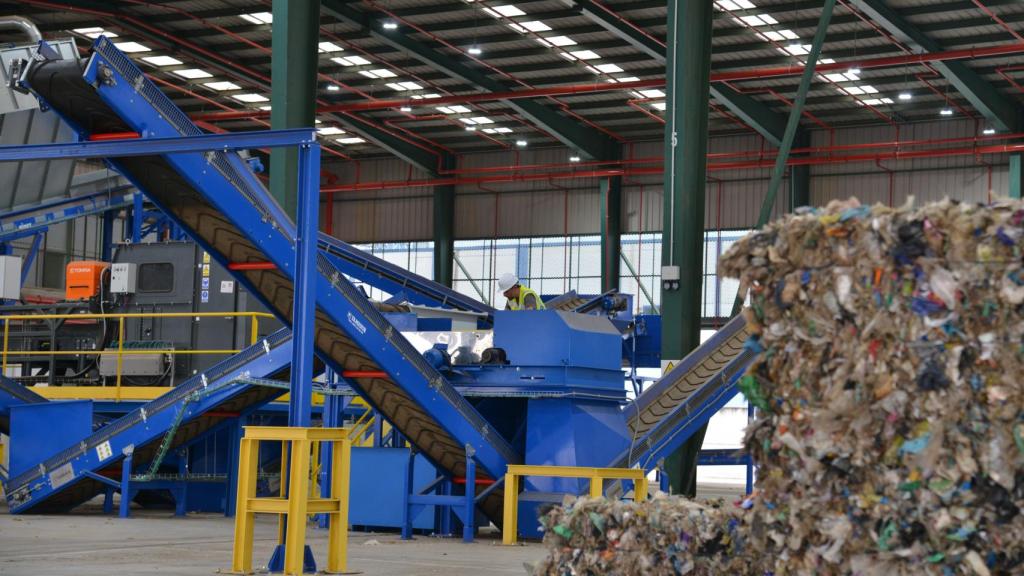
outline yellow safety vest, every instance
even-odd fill
[[[536,310],[541,310],[545,309],[545,306],[539,295],[533,290],[520,284],[519,295],[517,299],[508,299],[509,308],[512,310],[524,310],[524,303],[527,295],[533,295],[537,304]]]

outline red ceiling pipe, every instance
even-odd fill
[[[89,141],[110,141],[115,140],[136,139],[140,138],[140,134],[132,131],[128,131],[126,132],[98,133],[91,134],[87,137]]]
[[[379,100],[322,106],[317,107],[317,113],[342,112],[354,112],[398,108],[403,106],[432,107],[453,104],[498,101],[497,100],[594,93],[612,91],[641,89],[661,87],[665,85],[665,79],[653,79],[633,82],[615,83],[598,83],[594,82],[585,84],[555,86],[530,89],[446,96],[427,99],[403,99]],[[208,121],[269,117],[270,111],[250,110],[234,112],[215,112],[192,117]]]
[[[277,266],[272,262],[247,262],[243,263],[228,263],[228,269],[234,271],[272,270],[277,269]]]
[[[439,98],[415,100],[381,100],[322,106],[317,108],[317,113],[367,111],[408,106],[435,106],[550,96],[557,96],[664,87],[665,79],[652,79],[623,83],[590,83],[508,91],[447,96]],[[817,65],[815,71],[822,74],[835,71],[845,71],[851,68],[869,69],[895,67],[933,62],[993,57],[1024,53],[1024,42],[1004,45],[870,59],[857,60]],[[801,75],[804,67],[796,65],[713,73],[710,81],[725,82]],[[217,112],[197,115],[192,118],[206,121],[214,121],[269,117],[269,111],[253,110],[247,111]]]
[[[324,192],[336,192],[426,187],[445,185],[480,185],[484,183],[492,183],[568,179],[589,179],[613,176],[629,176],[661,174],[663,169],[658,167],[647,167],[529,174],[493,175],[470,178],[442,178],[417,180],[369,182],[338,186],[320,190]],[[895,151],[856,155],[790,158],[786,165],[820,165],[903,160],[954,156],[998,154],[1024,151],[1024,143],[1016,143],[916,151]],[[767,158],[762,160],[714,163],[709,163],[706,168],[711,171],[772,168],[775,159]]]
[[[368,371],[349,370],[345,371],[342,371],[341,376],[347,378],[380,378],[384,379],[389,378],[388,374],[383,371]]]

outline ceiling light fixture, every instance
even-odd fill
[[[469,47],[467,51],[470,55],[477,56],[482,54],[482,50],[478,45],[474,45]]]
[[[574,155],[569,157],[569,161],[573,163],[577,163],[581,160],[580,156],[576,155]]]
[[[952,116],[954,113],[952,109],[947,107],[948,108],[944,108],[940,111],[940,115],[945,116]]]
[[[388,20],[388,21],[383,22],[382,27],[386,30],[394,30],[398,28],[398,23],[392,20]]]
[[[412,110],[411,106],[409,106],[405,105],[407,106],[402,106],[400,107],[400,111],[404,113],[408,113],[412,111]]]
[[[334,84],[328,84],[326,88],[329,91],[339,91],[340,87]]]
[[[521,139],[516,141],[516,146],[519,147],[527,147],[528,143],[526,140]]]
[[[847,73],[855,75],[859,75],[861,74],[861,70],[857,67],[852,67],[848,69]]]
[[[904,101],[908,101],[912,99],[912,95],[909,91],[904,91],[900,93],[899,92],[898,99]]]
[[[986,135],[992,135],[996,133],[996,132],[994,128],[987,128],[983,130],[983,134]]]

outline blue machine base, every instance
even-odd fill
[[[268,565],[268,571],[271,573],[281,573],[284,569],[284,546],[278,543],[275,547]],[[317,571],[315,560],[310,547],[307,544],[304,549],[303,573],[316,573]]]

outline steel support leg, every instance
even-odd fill
[[[101,250],[100,259],[105,262],[110,262],[112,257],[113,235],[113,225],[116,214],[114,211],[109,210],[103,213],[102,220]]]
[[[299,151],[299,215],[297,229],[294,294],[292,319],[293,347],[289,411],[289,426],[309,427],[311,422],[312,388],[314,353],[313,336],[316,310],[315,287],[319,197],[319,145],[302,145]]]
[[[406,540],[412,539],[412,513],[410,499],[414,487],[415,451],[410,449],[409,457],[405,477],[403,483],[403,503],[401,539]]]
[[[130,484],[133,461],[133,451],[128,451],[122,464],[121,485],[121,496],[119,510],[119,517],[124,518],[129,518],[130,504],[132,497],[131,488]]]
[[[601,222],[601,276],[602,280],[601,287],[602,292],[619,288],[621,253],[621,245],[622,183],[622,176],[612,176],[600,180],[601,204],[602,217]]]
[[[711,24],[714,11],[710,2],[668,2],[667,82],[667,120],[665,138],[664,212],[662,259],[662,366],[678,361],[699,345],[702,310],[702,291],[706,178],[706,164],[711,43]],[[682,494],[691,496],[695,487],[696,457],[704,434],[698,433],[669,459],[668,466],[673,483]]]
[[[475,506],[476,484],[476,464],[473,458],[471,448],[467,446],[467,458],[465,480],[465,509],[463,523],[463,541],[467,543],[473,542],[475,531]]]
[[[141,233],[144,215],[143,196],[140,192],[136,192],[133,196],[133,203],[131,223],[131,243],[136,244],[141,243],[142,235]]]

